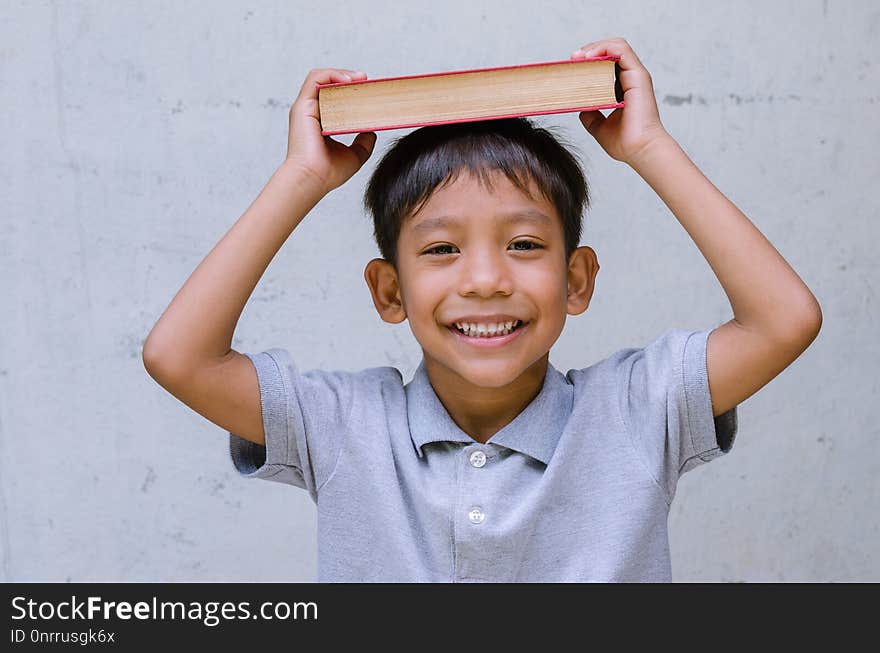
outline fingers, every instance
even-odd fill
[[[598,110],[581,112],[578,117],[585,128],[589,133],[595,137],[597,131],[606,120],[605,116]]]
[[[364,72],[347,69],[327,68],[313,69],[308,73],[296,99],[292,104],[290,110],[291,118],[295,115],[304,115],[320,122],[318,103],[318,84],[325,84],[364,80],[368,77]]]
[[[371,155],[377,139],[375,132],[360,132],[355,138],[349,148],[354,151],[360,161],[361,167]]]
[[[576,59],[581,58],[611,55],[615,55],[620,57],[620,67],[624,70],[639,68],[644,68],[642,63],[626,40],[622,38],[609,39],[596,41],[586,44],[579,49],[572,53],[571,58]]]
[[[364,81],[367,77],[366,73],[349,69],[325,68],[319,69],[312,69],[308,74],[302,86],[297,99],[317,99],[317,85],[355,81]]]
[[[624,93],[635,87],[648,87],[653,88],[653,81],[650,74],[626,40],[622,38],[612,38],[614,39],[601,40],[586,44],[572,54],[572,59],[612,55],[618,56],[620,71],[619,79]]]
[[[575,59],[580,58],[584,58],[587,52],[594,46],[596,42],[592,42],[582,46],[577,50],[572,53],[571,58]]]

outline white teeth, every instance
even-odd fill
[[[507,335],[512,331],[514,326],[522,324],[521,320],[515,320],[497,324],[485,324],[463,323],[459,322],[455,323],[455,327],[462,332],[471,337],[492,337],[498,335]]]

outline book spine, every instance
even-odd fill
[[[619,103],[623,103],[624,99],[624,92],[620,81],[620,77],[621,71],[618,57],[615,61],[614,71],[615,79],[615,98]]]

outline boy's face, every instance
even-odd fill
[[[453,183],[435,191],[418,213],[405,219],[398,241],[398,270],[380,258],[372,260],[364,273],[382,319],[396,323],[408,318],[413,333],[423,350],[429,374],[467,387],[504,388],[525,374],[542,380],[550,348],[562,332],[567,314],[578,314],[587,309],[598,267],[593,249],[580,246],[566,262],[563,225],[555,208],[532,183],[532,200],[500,173],[494,173],[492,192],[464,170]],[[453,323],[469,316],[484,316],[502,314],[524,322],[507,343],[489,347],[478,346],[454,331]],[[514,213],[528,213],[532,219],[501,220]],[[451,222],[440,224],[439,217],[449,215]]]

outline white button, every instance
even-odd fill
[[[470,462],[472,466],[479,468],[485,465],[486,461],[486,456],[484,452],[478,450],[473,452],[470,456]]]
[[[468,514],[469,519],[471,523],[478,524],[483,522],[485,518],[485,515],[482,510],[478,507],[473,507]]]

